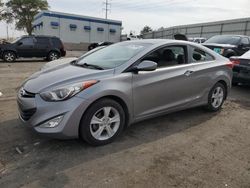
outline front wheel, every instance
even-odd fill
[[[3,60],[6,62],[14,62],[16,59],[16,54],[15,53],[11,51],[6,51],[8,52],[4,52],[3,56]]]
[[[215,112],[220,110],[225,100],[226,96],[226,89],[224,85],[220,83],[217,83],[210,91],[208,98],[207,110],[208,109],[210,111]]]
[[[116,137],[120,135],[125,126],[125,114],[123,109],[121,105],[115,101],[110,99],[102,99],[102,100],[95,102],[86,112],[83,117],[81,121],[80,128],[80,132],[79,130],[80,135],[85,141],[94,146],[98,146],[107,144],[112,142]]]

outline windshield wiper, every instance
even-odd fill
[[[90,67],[100,70],[104,70],[104,68],[97,65],[85,63],[80,66],[83,66]]]

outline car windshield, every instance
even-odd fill
[[[17,38],[13,41],[10,43],[13,44],[20,40],[22,38],[20,37]]]
[[[237,36],[215,36],[211,38],[206,41],[205,43],[213,43],[222,44],[226,44],[237,45],[240,41],[241,38]]]
[[[89,65],[93,67],[97,67],[104,69],[111,69],[119,66],[123,64],[142,51],[152,44],[146,43],[137,43],[126,42],[122,43],[119,43],[106,47],[88,55],[80,58],[78,60],[75,65]]]

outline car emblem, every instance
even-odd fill
[[[21,96],[25,96],[26,93],[24,89],[22,87],[20,90],[20,94]]]

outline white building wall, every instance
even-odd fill
[[[34,32],[37,35],[45,35],[56,36],[60,38],[65,43],[89,43],[106,41],[115,42],[119,42],[121,34],[121,21],[120,25],[115,22],[117,24],[112,24],[112,21],[103,19],[86,17],[81,17],[88,21],[82,20],[80,16],[72,15],[70,20],[67,16],[65,19],[65,15],[70,16],[69,14],[58,13],[50,12],[54,16],[38,16],[44,14],[41,12],[34,18],[39,17],[32,23],[35,27]],[[50,22],[55,22],[60,25],[57,27],[53,27]],[[71,24],[78,26],[75,30],[71,30],[70,25]],[[92,28],[89,31],[84,29],[84,26],[89,26]],[[110,32],[110,28],[117,31],[114,33]],[[98,31],[98,28],[103,28],[103,31]],[[100,22],[109,22],[107,23],[98,23]],[[42,23],[42,26],[36,26]],[[60,16],[56,17],[55,18],[55,14]]]

